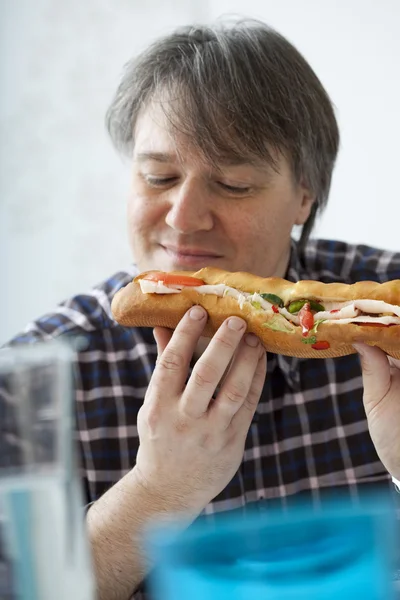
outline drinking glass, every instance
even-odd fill
[[[83,499],[74,450],[74,415],[72,397],[72,370],[74,351],[70,345],[59,342],[46,342],[0,350],[0,598],[6,600],[68,600],[91,600],[94,596],[93,576],[84,525]]]

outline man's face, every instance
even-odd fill
[[[279,172],[274,171],[268,164],[218,164],[218,170],[206,164],[198,150],[191,145],[186,136],[171,135],[166,117],[160,109],[150,107],[139,117],[136,127],[132,187],[128,208],[129,237],[135,260],[140,270],[197,270],[205,266],[213,266],[232,271],[246,271],[262,276],[284,276],[289,258],[291,230],[294,224],[302,225],[308,217],[313,200],[307,189],[294,183],[288,163],[282,156],[278,159]]]

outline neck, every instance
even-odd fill
[[[288,266],[289,266],[291,250],[291,244],[289,240],[289,244],[278,262],[277,265],[274,276],[277,277],[284,278],[287,272]]]

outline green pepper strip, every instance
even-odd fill
[[[317,302],[313,300],[308,300],[305,299],[301,300],[297,300],[290,303],[288,307],[288,311],[292,314],[298,313],[305,304],[308,303],[310,304],[310,309],[315,312],[320,312],[325,310],[324,306]]]
[[[278,296],[274,294],[264,293],[260,293],[259,295],[265,300],[271,303],[272,304],[282,308],[284,305],[283,300]]]

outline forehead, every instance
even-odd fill
[[[137,119],[134,134],[134,143],[133,156],[135,161],[155,160],[159,162],[172,162],[177,161],[181,163],[194,162],[202,167],[215,169],[240,166],[244,165],[265,173],[273,171],[270,161],[260,159],[254,156],[240,156],[234,152],[225,152],[216,150],[215,145],[210,139],[210,154],[206,154],[200,147],[198,139],[184,131],[184,126],[180,127],[177,116],[178,112],[177,108],[173,106],[174,120],[171,119],[166,103],[151,102],[148,107],[142,109]],[[281,157],[276,152],[276,168],[281,161]],[[213,156],[213,149],[218,156]]]
[[[154,102],[150,103],[148,107],[142,109],[138,117],[134,133],[134,145],[133,152],[134,160],[142,162],[146,160],[157,160],[157,162],[178,162],[183,164],[194,161],[202,167],[209,168],[213,164],[200,148],[194,136],[189,135],[179,123],[179,109],[173,106],[174,116],[172,120],[169,110],[169,103]]]
[[[153,102],[149,106],[142,109],[139,114],[136,123],[134,134],[135,145],[134,146],[134,153],[136,154],[144,149],[150,152],[157,151],[164,146],[167,148],[176,145],[178,141],[188,143],[188,139],[181,139],[186,137],[179,134],[179,132],[174,132],[170,122],[168,120],[167,115],[160,104]]]

